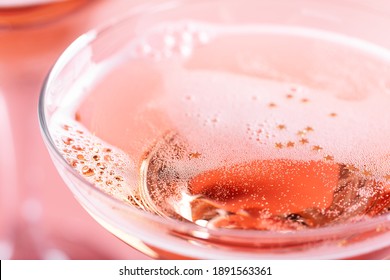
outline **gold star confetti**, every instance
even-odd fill
[[[349,164],[344,167],[348,170],[348,171],[353,172],[359,171],[360,170],[353,165]]]
[[[277,106],[275,103],[270,103],[267,105],[271,108],[273,108]]]
[[[314,129],[312,127],[308,126],[305,128],[305,131],[310,132],[314,131]]]
[[[309,102],[309,99],[305,98],[302,98],[301,101],[302,103],[306,103]]]
[[[297,135],[301,137],[305,136],[307,132],[306,130],[301,130],[297,132]]]
[[[286,126],[283,124],[281,124],[276,127],[280,130],[282,130],[286,129]]]
[[[390,181],[390,174],[388,174],[384,176],[384,178],[386,181]]]
[[[322,146],[316,145],[312,147],[312,150],[316,151],[320,151],[324,148],[320,147]]]
[[[329,116],[332,117],[336,117],[337,115],[337,114],[333,112],[334,113],[330,113]]]
[[[283,148],[283,144],[279,142],[277,142],[276,144],[275,142],[275,147],[279,149],[282,149]]]
[[[328,161],[334,160],[334,157],[330,155],[326,155],[325,157],[324,155],[324,159]]]
[[[189,154],[189,158],[195,158],[196,159],[200,157],[202,155],[198,152],[193,152],[195,153],[191,153]]]
[[[286,97],[288,99],[292,99],[293,97],[293,95],[291,94],[287,94]]]
[[[365,176],[372,176],[372,172],[366,169],[364,170],[363,170],[362,174]]]
[[[303,138],[299,140],[300,143],[304,145],[304,144],[308,144],[309,142],[307,138]]]
[[[286,147],[291,148],[295,146],[295,142],[289,141],[288,143],[287,141]]]

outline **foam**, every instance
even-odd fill
[[[188,178],[200,172],[228,164],[263,159],[324,160],[352,166],[360,175],[386,182],[390,169],[390,150],[388,143],[390,136],[390,125],[388,109],[390,104],[388,75],[390,71],[390,53],[382,48],[361,40],[331,33],[296,27],[266,26],[222,26],[191,22],[163,23],[148,31],[142,36],[131,41],[127,47],[113,59],[96,68],[85,87],[82,77],[54,114],[50,123],[50,130],[59,149],[71,166],[81,152],[62,140],[70,138],[84,149],[81,155],[90,160],[95,156],[99,156],[99,161],[74,166],[76,170],[97,187],[127,203],[139,202],[137,197],[138,179],[137,171],[139,158],[132,158],[123,151],[104,141],[74,120],[74,114],[81,101],[104,75],[122,63],[129,63],[133,60],[152,62],[161,73],[164,83],[160,96],[149,101],[145,107],[160,109],[172,122],[172,130],[181,137],[189,156],[172,159],[172,154],[165,155],[172,167],[183,178]],[[332,63],[327,64],[327,58],[318,58],[325,70],[321,75],[314,73],[307,78],[312,84],[300,83],[269,65],[267,61],[254,61],[250,63],[241,56],[230,58],[239,65],[233,70],[220,68],[204,67],[195,61],[199,52],[206,52],[217,42],[236,42],[236,36],[259,36],[260,42],[264,35],[268,39],[286,36],[287,41],[312,40],[323,45],[342,48],[340,54],[352,56],[338,61],[339,67],[332,68]],[[96,162],[109,164],[103,181],[88,169],[99,170]],[[111,150],[112,160],[101,161],[107,154],[100,149],[92,154],[96,146]],[[122,178],[120,187],[106,183],[118,176]],[[273,72],[269,77],[264,75],[266,71]],[[349,84],[353,90],[347,91]],[[337,74],[342,81],[336,80]],[[359,64],[354,63],[360,57]]]

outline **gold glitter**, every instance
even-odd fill
[[[90,176],[94,175],[95,174],[94,169],[91,168],[87,166],[84,166],[82,169],[82,174],[89,177]]]
[[[359,169],[354,166],[354,165],[349,164],[345,166],[346,169],[351,172],[355,172],[359,170]]]
[[[307,132],[306,130],[301,130],[297,132],[297,135],[303,137],[301,136],[305,136]]]
[[[336,117],[338,115],[335,113],[330,113],[329,116],[332,117]]]
[[[295,146],[295,142],[289,141],[288,143],[287,141],[286,147],[291,148]]]
[[[109,155],[105,155],[104,158],[105,161],[113,161],[113,158]]]
[[[85,150],[85,148],[79,145],[73,145],[72,148],[74,150],[81,151]]]
[[[283,144],[279,142],[277,142],[276,144],[275,142],[275,147],[279,149],[282,149],[283,148]]]
[[[311,148],[315,151],[320,151],[324,148],[320,147],[322,146],[316,145]]]
[[[328,161],[334,160],[334,157],[330,155],[326,155],[325,157],[324,155],[324,159]]]
[[[273,108],[277,106],[275,103],[270,103],[267,105],[271,108]]]
[[[276,127],[280,130],[282,130],[286,129],[286,126],[282,124],[281,124]]]
[[[94,155],[93,158],[95,161],[99,161],[100,159],[99,155]]]
[[[191,153],[189,154],[189,158],[196,158],[196,159],[200,157],[201,155],[201,153],[197,152],[193,153]]]
[[[63,139],[62,137],[62,141],[65,143],[63,144],[70,145],[75,141],[73,139],[68,137],[64,137]]]
[[[72,128],[70,126],[65,124],[64,126],[63,124],[63,128],[67,131],[68,131]]]
[[[304,144],[308,144],[309,142],[307,138],[303,138],[299,140],[300,143],[304,145]]]
[[[372,176],[372,172],[366,169],[361,173],[365,176]]]
[[[311,127],[309,126],[308,126],[305,128],[305,131],[310,132],[315,130]]]
[[[82,154],[78,154],[76,157],[78,158],[76,159],[83,160],[85,159],[83,155]]]
[[[118,181],[123,181],[123,178],[120,176],[115,176],[115,179]]]

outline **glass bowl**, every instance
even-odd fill
[[[274,1],[268,0],[243,2],[234,0],[218,1],[151,1],[128,12],[125,16],[114,19],[109,23],[84,34],[68,47],[55,64],[48,76],[42,90],[39,105],[39,118],[45,143],[58,171],[76,198],[89,214],[106,229],[134,248],[153,258],[167,259],[372,259],[390,258],[390,214],[385,214],[361,221],[296,231],[270,231],[223,229],[210,228],[180,220],[170,219],[145,211],[136,204],[124,203],[101,190],[76,171],[64,157],[56,142],[54,132],[50,125],[58,109],[68,106],[73,99],[68,97],[70,91],[82,95],[91,91],[98,82],[103,80],[116,71],[123,61],[132,61],[135,55],[143,55],[156,64],[164,60],[163,53],[153,52],[154,39],[147,47],[133,46],[129,43],[150,31],[156,24],[170,22],[206,22],[211,24],[272,26],[276,30],[289,30],[294,33],[303,30],[318,30],[324,34],[333,34],[347,44],[349,40],[366,44],[380,52],[386,53],[390,46],[386,28],[390,23],[390,9],[370,5],[369,2],[337,1]],[[302,63],[306,68],[305,53],[310,52],[311,47],[296,49],[292,46],[295,57],[303,56]],[[137,138],[137,131],[126,134],[127,141],[147,142],[151,139]],[[324,73],[334,79],[343,74],[336,69]],[[124,88],[115,84],[115,90],[108,93],[115,100],[116,92]],[[209,39],[198,32],[198,40],[206,44]],[[191,51],[184,48],[178,50],[184,56],[191,56]],[[134,95],[134,103],[131,108],[137,108],[138,97]],[[141,82],[141,84],[153,83],[151,79]],[[133,166],[129,172],[139,172]],[[354,81],[359,84],[359,78]]]

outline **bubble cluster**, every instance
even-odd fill
[[[176,23],[165,23],[161,26],[158,26],[146,32],[144,36],[136,39],[134,50],[134,54],[136,58],[150,58],[157,61],[162,60],[171,59],[175,57],[186,58],[191,56],[195,48],[208,43],[210,41],[211,37],[210,31],[205,29],[201,25],[189,22]]]
[[[58,124],[54,136],[54,140],[59,150],[70,166],[72,166],[81,176],[101,190],[110,195],[126,203],[139,206],[139,199],[137,199],[137,188],[131,175],[134,171],[134,165],[128,156],[123,152],[109,145],[82,128],[81,125],[68,119],[66,124]]]

